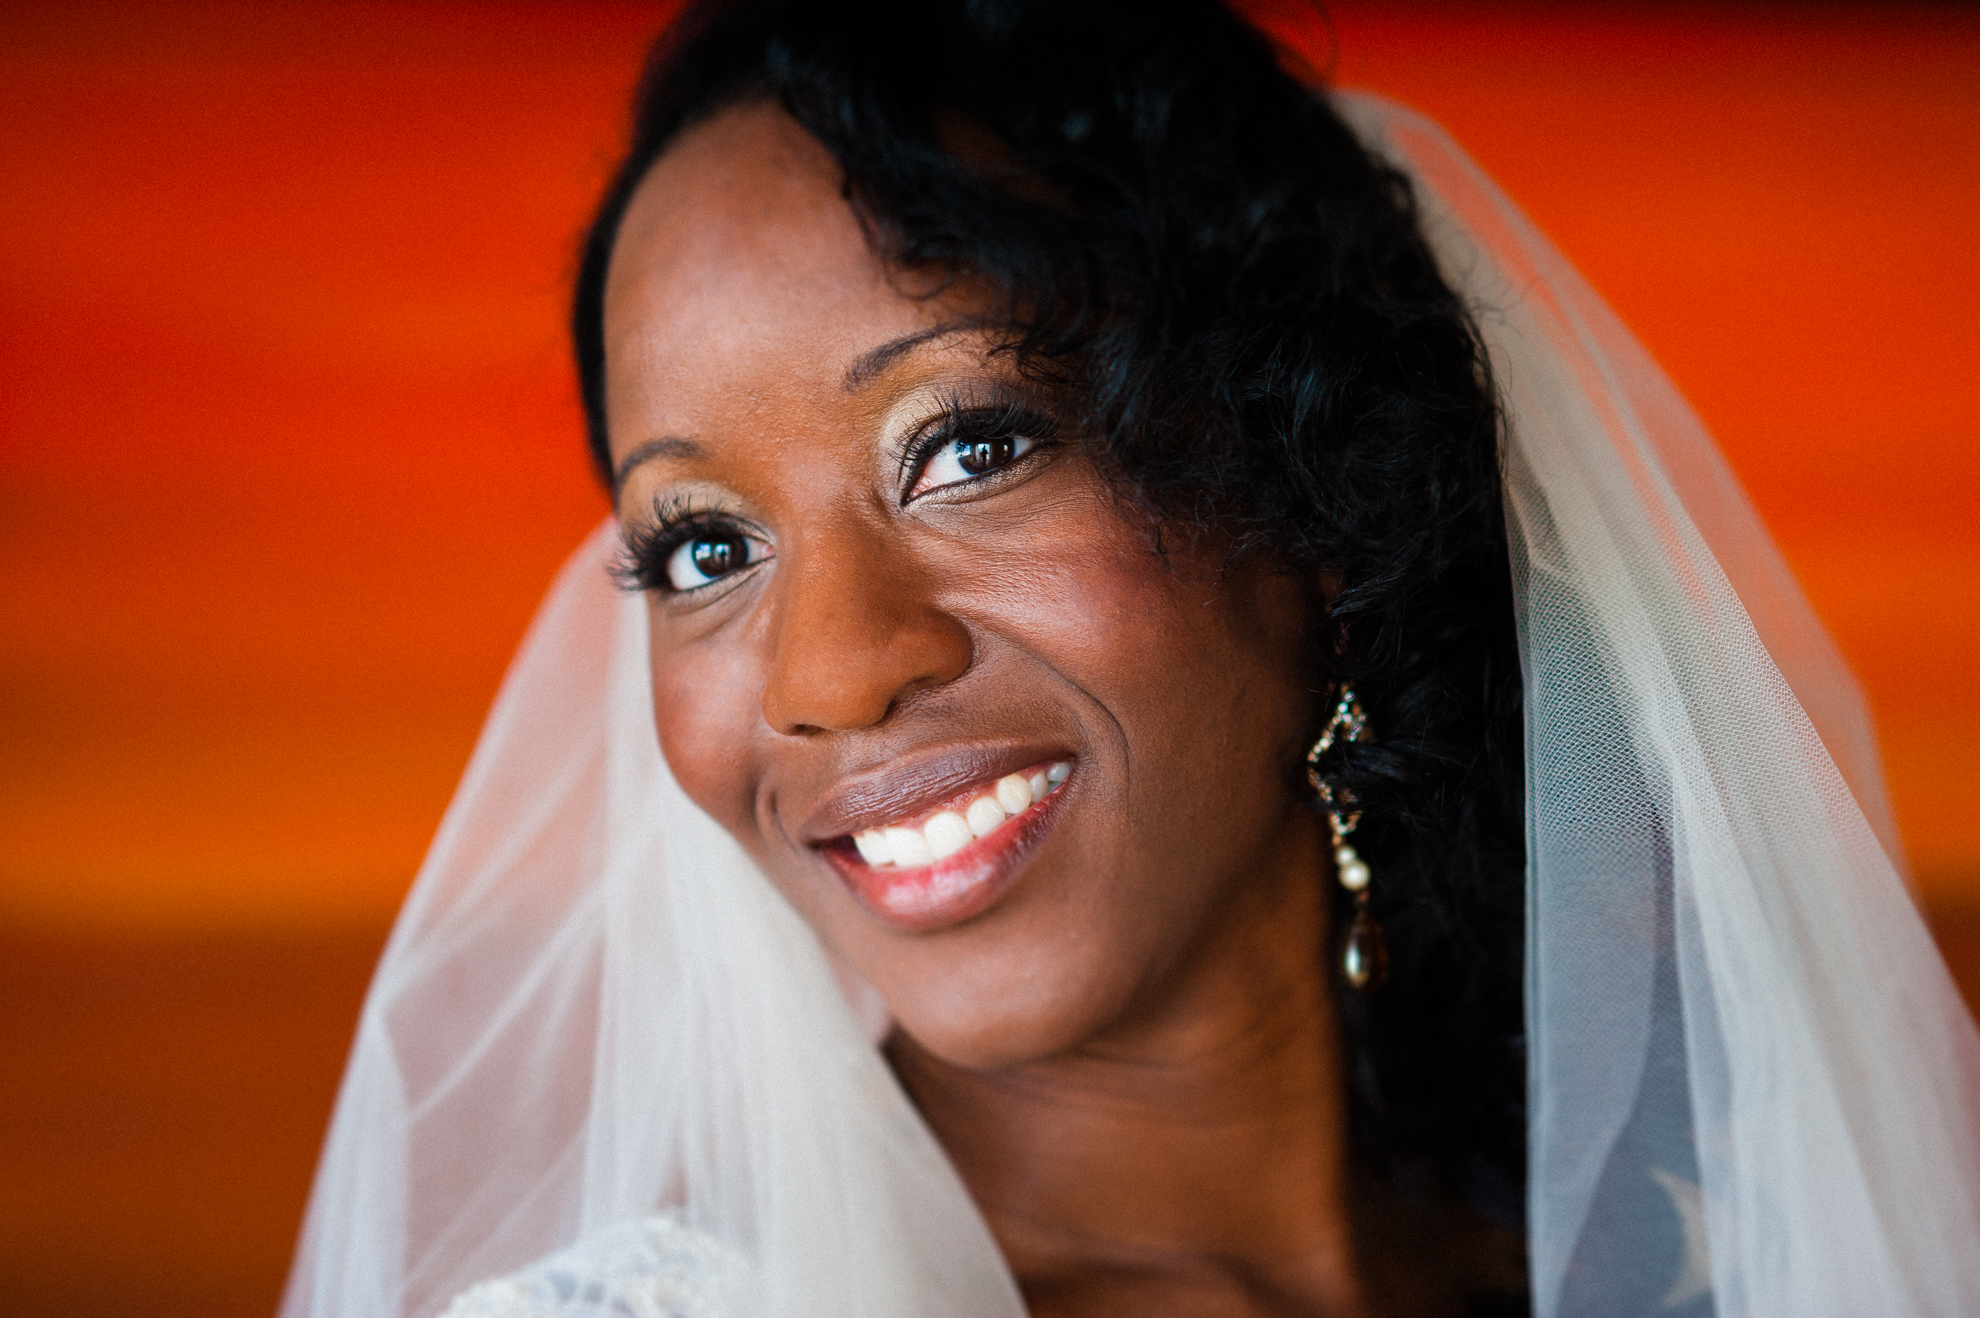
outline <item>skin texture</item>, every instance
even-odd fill
[[[970,332],[936,335],[876,365],[872,349],[970,314],[969,286],[922,298],[870,250],[827,153],[778,109],[734,108],[683,134],[639,188],[615,249],[606,298],[608,413],[623,524],[635,532],[670,498],[739,519],[762,561],[691,594],[650,593],[654,701],[662,751],[687,794],[735,834],[827,945],[874,986],[898,1022],[888,1055],[978,1200],[1037,1314],[1372,1313],[1370,1280],[1385,1268],[1355,1233],[1327,960],[1326,861],[1319,819],[1299,802],[1292,772],[1317,701],[1304,659],[1322,601],[1318,585],[1199,547],[1158,554],[1067,435],[1041,445],[993,478],[908,498],[896,449],[950,397],[1023,386]],[[879,919],[853,896],[817,844],[848,816],[849,783],[884,795],[893,767],[963,748],[1074,761],[1053,826],[989,910],[939,928],[911,932]],[[1383,1312],[1420,1308],[1401,1283],[1384,1287]]]

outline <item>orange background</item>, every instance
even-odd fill
[[[11,1313],[251,1313],[271,1304],[368,961],[437,821],[513,646],[557,562],[606,509],[586,467],[561,326],[577,233],[620,142],[624,104],[658,8],[517,1],[499,4],[6,4],[0,11],[0,928],[0,1014],[12,1060],[0,1082],[0,1290]],[[1338,81],[1388,92],[1439,117],[1569,253],[1671,372],[1711,425],[1862,680],[1881,724],[1898,817],[1933,912],[1980,911],[1980,690],[1971,653],[1980,636],[1980,17],[1950,9],[1497,6],[1334,9]]]
[[[0,770],[0,919],[151,927],[286,926],[381,919],[415,868],[511,649],[556,561],[605,509],[585,467],[560,325],[576,233],[618,143],[625,96],[655,15],[646,6],[117,5],[11,6],[0,68],[0,443],[0,676],[8,749]],[[1615,302],[1711,424],[1868,689],[1881,723],[1900,821],[1928,892],[1980,883],[1980,701],[1969,651],[1980,638],[1980,405],[1980,21],[1930,10],[1373,11],[1338,9],[1339,80],[1396,94],[1445,121]]]

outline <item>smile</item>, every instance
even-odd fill
[[[823,849],[841,878],[869,910],[890,924],[918,933],[954,924],[987,910],[1013,883],[1025,859],[1049,830],[1064,786],[1072,776],[1073,762],[1058,759],[974,785],[929,809],[836,838]]]

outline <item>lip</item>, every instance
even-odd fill
[[[1056,823],[1077,772],[1072,777],[1012,823],[974,841],[956,853],[925,866],[909,868],[867,866],[844,833],[818,846],[838,878],[874,917],[904,932],[927,933],[957,925],[989,910],[1016,884],[1026,865]]]
[[[1067,749],[1043,743],[973,743],[908,752],[842,778],[808,814],[796,831],[799,842],[814,847],[825,846],[840,838],[934,810],[965,791],[1013,773],[1055,760],[1076,760]]]

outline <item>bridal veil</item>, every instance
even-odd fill
[[[1598,297],[1450,139],[1422,117],[1369,97],[1341,96],[1340,107],[1370,144],[1411,175],[1444,273],[1474,306],[1508,412],[1506,495],[1525,681],[1528,835],[1529,1243],[1536,1315],[1902,1316],[1980,1314],[1980,1039],[1913,905],[1862,700],[1709,437],[1668,381]],[[681,795],[658,754],[650,704],[643,604],[608,581],[609,525],[575,552],[529,632],[389,942],[366,1001],[283,1308],[284,1318],[428,1318],[468,1288],[553,1255],[562,1262],[461,1312],[844,1318],[1022,1318],[1020,1296],[979,1214],[873,1045],[885,1018],[724,832]]]

